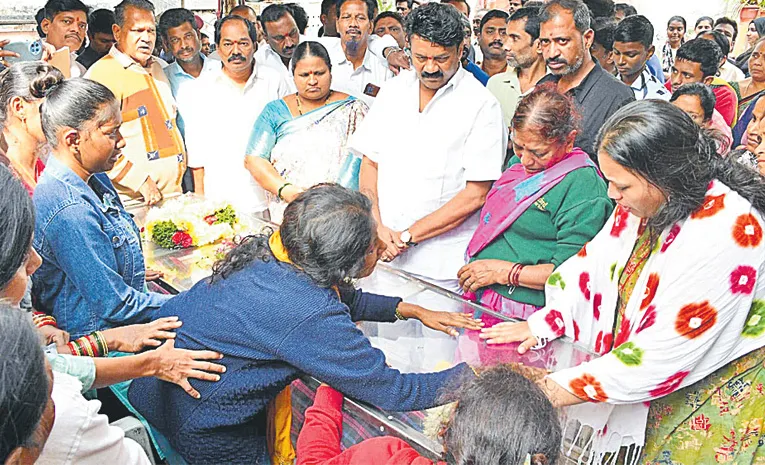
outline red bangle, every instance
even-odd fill
[[[513,277],[515,271],[520,264],[515,262],[508,273],[508,285],[512,285],[513,280],[512,276]]]
[[[519,281],[521,272],[525,265],[520,265],[517,269],[513,277],[513,283],[512,281],[513,286],[518,287],[519,285]]]

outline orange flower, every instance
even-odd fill
[[[707,195],[701,207],[691,214],[691,219],[700,219],[713,216],[724,208],[724,203],[725,193],[718,196]]]
[[[570,381],[569,387],[570,387],[574,395],[584,400],[593,400],[599,402],[604,402],[608,400],[608,398],[601,386],[594,376],[586,373],[579,378],[576,378]]]
[[[652,302],[656,294],[660,279],[658,273],[651,273],[648,280],[645,291],[643,300],[642,300],[640,308],[642,310],[646,309]]]
[[[678,333],[691,339],[701,336],[715,324],[717,319],[717,311],[710,305],[708,301],[703,301],[705,302],[689,304],[681,308],[678,314],[675,324],[675,328]]]
[[[757,220],[752,214],[745,214],[738,217],[734,226],[733,233],[733,237],[737,244],[743,247],[758,247],[762,241],[763,235],[762,227]]]
[[[585,257],[587,256],[587,252],[586,248],[587,246],[587,242],[577,254],[577,256],[581,257]]]

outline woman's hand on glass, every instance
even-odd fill
[[[156,281],[164,277],[164,273],[161,271],[155,270],[148,268],[146,268],[145,273],[145,280],[148,281]]]
[[[487,344],[501,344],[517,342],[521,342],[518,348],[518,353],[523,354],[538,344],[538,340],[531,332],[528,322],[521,322],[517,323],[511,322],[503,322],[495,325],[489,328],[482,328],[479,338],[486,340]]]
[[[401,302],[398,307],[399,313],[405,318],[414,318],[420,320],[422,324],[432,329],[443,332],[451,336],[455,337],[459,335],[457,328],[463,328],[471,330],[480,330],[484,324],[480,319],[474,319],[472,313],[462,313],[435,311],[426,309],[417,305]]]
[[[104,337],[110,350],[133,353],[139,352],[145,348],[152,348],[159,347],[164,340],[176,338],[174,330],[180,327],[182,323],[177,316],[159,318],[151,323],[130,325],[114,328],[102,331]]]
[[[53,343],[57,346],[64,346],[70,342],[70,337],[69,333],[65,331],[50,325],[46,325],[39,328],[38,329],[44,339],[46,345]]]
[[[508,275],[514,263],[501,260],[489,259],[484,260],[477,260],[463,266],[458,272],[459,286],[466,292],[475,292],[482,288],[495,284],[508,285]]]
[[[198,391],[190,385],[189,380],[191,378],[214,382],[220,380],[220,374],[226,371],[225,366],[207,361],[210,360],[219,360],[224,357],[217,352],[206,350],[199,351],[174,348],[174,339],[169,339],[158,349],[142,354],[151,357],[153,376],[164,381],[176,384],[182,388],[188,394],[197,399],[201,397]]]

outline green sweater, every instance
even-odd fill
[[[553,264],[556,268],[562,263],[575,254],[600,231],[613,210],[612,201],[608,198],[606,184],[593,168],[580,168],[570,173],[531,206],[505,231],[474,257],[474,260],[483,259],[497,259],[526,265]],[[503,296],[518,302],[544,307],[545,301],[544,291],[521,287],[516,288],[510,296],[508,285],[494,285],[490,288]],[[510,159],[509,166],[519,163],[519,159],[515,156]]]

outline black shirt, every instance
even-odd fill
[[[587,153],[597,162],[597,154],[595,144],[599,130],[610,116],[623,106],[635,100],[634,93],[629,87],[603,69],[596,61],[595,66],[579,85],[567,92],[574,100],[582,117],[581,125],[582,129],[577,136],[575,144]],[[549,74],[539,81],[538,85],[548,82],[559,82],[560,76]]]
[[[76,61],[82,65],[88,70],[95,62],[99,60],[102,56],[98,55],[91,47],[87,47],[77,57]]]

